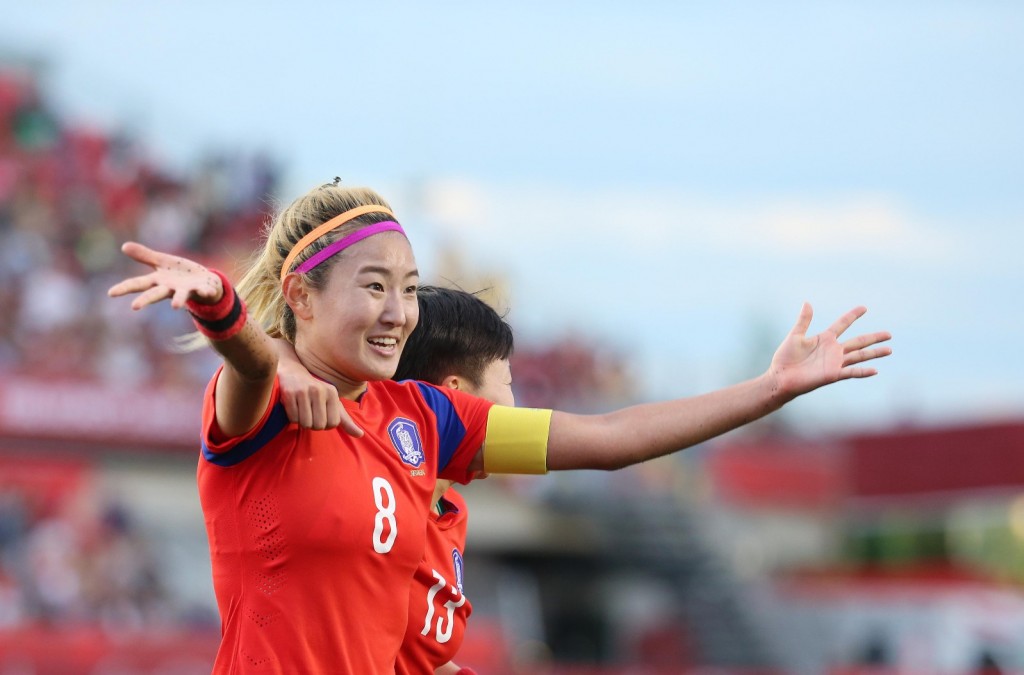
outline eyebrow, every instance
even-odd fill
[[[360,268],[358,271],[359,274],[372,273],[376,273],[385,276],[392,276],[393,272],[392,269],[382,266],[371,265]],[[418,269],[415,268],[407,273],[404,278],[419,277]]]

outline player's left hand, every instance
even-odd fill
[[[278,364],[278,374],[281,390],[281,398],[290,421],[296,423],[301,427],[316,430],[321,430],[337,427],[341,422],[343,410],[336,387],[330,383],[314,377],[299,365],[283,360]]]
[[[889,346],[874,347],[892,338],[889,332],[882,331],[861,335],[840,343],[840,338],[849,327],[868,311],[862,306],[856,307],[844,314],[827,329],[818,335],[808,336],[807,332],[814,314],[810,303],[804,303],[796,323],[773,357],[769,373],[774,378],[780,394],[787,397],[795,397],[839,380],[870,377],[878,373],[875,368],[856,366],[861,363],[890,355],[892,351]]]
[[[339,427],[348,434],[355,437],[361,437],[363,433],[341,403],[339,393],[334,385],[311,375],[297,360],[281,358],[278,363],[278,375],[281,391],[281,399],[289,420],[303,428],[318,430],[330,429]]]

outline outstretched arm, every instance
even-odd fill
[[[276,372],[277,358],[271,339],[250,316],[241,328],[223,339],[211,339],[212,346],[224,358],[225,366],[217,382],[216,397],[216,415],[219,429],[230,438],[246,433],[260,420],[269,402]],[[216,306],[225,296],[226,290],[219,276],[195,261],[154,250],[132,241],[122,245],[122,252],[133,259],[152,268],[153,272],[123,280],[107,290],[110,297],[138,294],[131,303],[132,309],[138,310],[167,299],[175,310],[191,306],[194,311],[200,311],[203,306]]]
[[[603,415],[575,415],[556,411],[552,414],[547,449],[547,465],[550,470],[579,469],[617,469],[690,447],[767,415],[798,396],[839,380],[870,377],[876,374],[876,369],[856,365],[891,354],[891,348],[877,345],[892,338],[888,332],[868,333],[840,343],[840,337],[867,309],[858,307],[846,313],[823,332],[814,336],[806,335],[812,319],[812,307],[805,302],[795,325],[775,354],[767,372],[759,377],[721,390],[690,398],[635,406]]]

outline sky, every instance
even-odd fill
[[[197,2],[156,3],[43,0],[6,6],[0,29],[0,56],[45,60],[47,91],[68,117],[101,126],[130,128],[168,165],[185,167],[211,149],[269,153],[283,169],[285,200],[334,177],[375,187],[390,200],[409,232],[426,280],[435,280],[442,247],[456,247],[476,275],[502,278],[509,319],[523,342],[573,336],[624,357],[639,392],[651,399],[698,394],[762,372],[806,299],[815,307],[814,333],[856,304],[870,309],[849,334],[889,329],[895,355],[878,363],[877,378],[835,384],[792,403],[786,412],[797,424],[844,430],[1024,417],[1024,361],[1021,357],[1024,219],[1024,4],[1009,2],[678,2],[354,3],[296,0],[286,3]],[[474,291],[471,275],[453,280]]]

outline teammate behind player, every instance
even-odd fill
[[[409,241],[382,198],[370,189],[325,185],[297,198],[272,221],[264,247],[239,284],[245,303],[224,276],[192,261],[127,242],[122,252],[153,270],[113,285],[111,297],[138,293],[131,306],[136,310],[169,298],[172,308],[187,308],[224,361],[208,387],[204,401],[202,453],[198,469],[199,490],[208,532],[223,635],[214,671],[390,673],[406,631],[410,581],[423,556],[430,497],[437,477],[468,483],[479,471],[533,473],[580,468],[615,469],[684,449],[769,414],[800,395],[839,380],[872,376],[877,371],[856,365],[889,354],[886,331],[838,341],[866,309],[853,308],[816,337],[806,336],[813,314],[807,303],[763,375],[709,394],[630,407],[602,415],[582,415],[499,406],[457,390],[391,380],[406,340],[418,321],[417,290],[419,275]],[[349,419],[342,424],[347,433],[314,431],[289,424],[280,399],[276,350],[270,337],[286,337],[308,371],[336,386]]]

